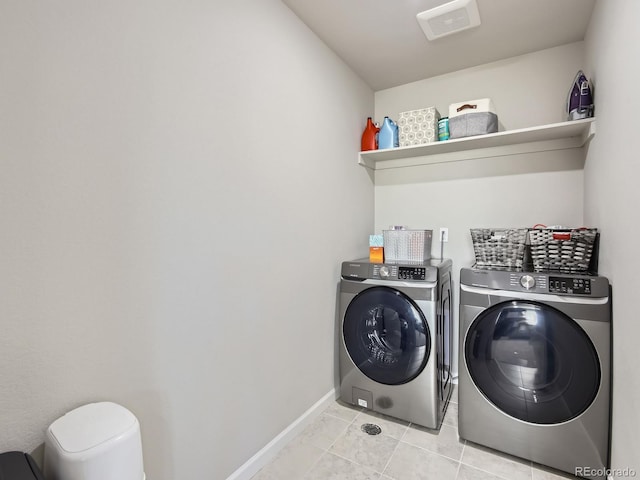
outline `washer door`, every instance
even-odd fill
[[[424,314],[410,298],[401,292],[392,288],[380,286],[364,290],[353,299],[346,310],[343,323],[343,335],[345,346],[353,362],[366,376],[377,382],[389,385],[397,385],[411,381],[423,370],[428,360],[430,351],[430,335]]]
[[[474,383],[489,401],[506,414],[529,423],[540,424],[555,424],[564,422],[576,417],[586,410],[596,397],[600,383],[601,373],[596,350],[584,330],[572,319],[551,306],[531,301],[509,301],[492,306],[480,314],[472,323],[467,333],[464,352],[467,367]]]

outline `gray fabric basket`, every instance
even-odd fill
[[[491,112],[473,112],[449,118],[450,139],[452,139],[498,132],[498,118],[496,114]]]

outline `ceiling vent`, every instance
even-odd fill
[[[428,40],[432,40],[478,26],[481,22],[477,5],[476,0],[454,0],[444,4],[417,14],[417,19]]]

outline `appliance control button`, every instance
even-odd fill
[[[384,278],[386,278],[390,276],[390,272],[388,267],[386,266],[381,266],[379,272],[380,276]]]
[[[535,280],[533,276],[529,275],[523,275],[520,279],[520,283],[524,288],[529,289],[533,288],[535,285]]]

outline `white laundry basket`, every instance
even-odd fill
[[[139,421],[128,409],[111,402],[100,402],[85,405],[72,410],[52,423],[46,431],[44,469],[46,480],[144,480],[145,476],[143,467],[142,448]]]

